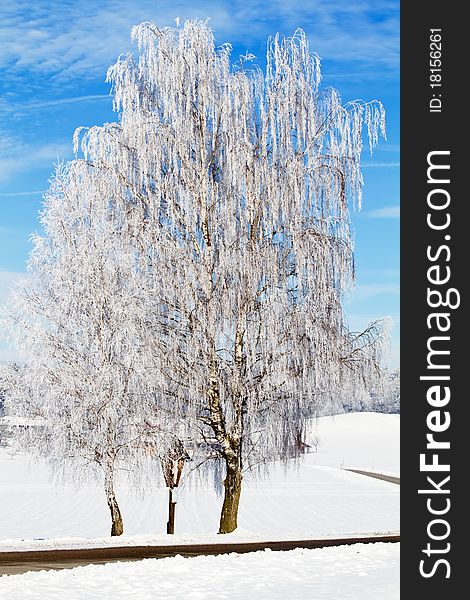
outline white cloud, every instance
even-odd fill
[[[396,168],[400,167],[400,162],[372,162],[370,163],[361,163],[362,168]]]
[[[4,114],[15,115],[22,114],[40,109],[54,108],[59,106],[107,99],[111,104],[111,97],[107,94],[99,94],[97,95],[87,95],[33,102],[21,103],[16,102],[11,104],[4,100],[0,100],[0,108]]]
[[[362,284],[357,285],[351,295],[351,302],[358,302],[371,299],[383,295],[399,295],[400,291],[399,284],[391,282],[383,282],[385,283]]]
[[[400,144],[395,143],[384,142],[380,142],[377,147],[377,151],[384,152],[393,152],[398,154],[400,151]]]
[[[378,9],[372,6],[369,0],[358,0],[350,3],[339,0],[261,0],[255,3],[248,3],[244,0],[203,0],[197,3],[187,0],[143,0],[133,3],[123,0],[76,2],[64,2],[51,11],[48,0],[37,0],[33,3],[25,0],[2,0],[3,15],[0,36],[2,51],[0,58],[0,67],[7,78],[21,77],[21,71],[30,71],[37,80],[44,75],[49,76],[48,84],[55,81],[57,85],[78,76],[84,79],[103,77],[107,66],[115,61],[119,53],[127,51],[130,46],[129,35],[131,26],[145,20],[153,20],[162,26],[175,26],[174,18],[210,18],[219,43],[229,41],[253,50],[254,45],[263,44],[268,36],[279,29],[288,34],[301,26],[309,36],[313,47],[324,59],[331,61],[350,61],[357,65],[375,65],[375,70],[398,70],[399,52],[398,36],[399,28],[397,0],[382,0]]]
[[[391,205],[393,206],[388,206],[368,211],[364,214],[368,217],[375,218],[400,218],[400,205]]]
[[[12,192],[4,192],[0,193],[0,197],[8,197],[6,198],[15,197],[24,197],[31,196],[40,195],[44,193],[44,190],[38,190],[34,191],[30,191]]]
[[[53,168],[53,164],[58,160],[70,158],[72,153],[72,144],[62,142],[50,143],[39,146],[29,146],[21,142],[17,142],[8,146],[4,146],[2,153],[0,143],[0,182],[8,181],[14,176],[23,173],[27,173],[32,171],[37,168],[49,166],[52,173]],[[3,193],[5,196],[10,194]]]
[[[99,94],[101,95],[89,95],[66,98],[59,99],[55,100],[47,101],[36,102],[23,105],[23,108],[27,109],[30,108],[37,108],[52,107],[60,105],[76,103],[106,99],[110,100],[110,95]]]

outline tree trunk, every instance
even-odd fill
[[[111,529],[111,536],[118,536],[123,534],[123,522],[118,503],[115,496],[114,487],[114,465],[111,464],[106,466],[105,479],[105,490],[108,506],[110,510],[112,524]]]
[[[175,526],[175,510],[176,502],[173,501],[173,489],[168,487],[169,494],[168,513],[167,530],[167,534],[174,534]]]
[[[241,491],[242,477],[241,470],[236,466],[231,465],[227,460],[226,465],[227,472],[224,482],[224,498],[220,520],[219,530],[219,534],[224,534],[233,532],[237,527],[238,510]]]
[[[237,521],[242,479],[242,448],[241,441],[242,427],[241,425],[237,436],[231,435],[227,432],[223,413],[220,401],[220,396],[215,358],[211,364],[208,395],[211,418],[210,424],[217,440],[220,444],[226,465],[226,476],[224,482],[224,499],[220,519],[219,534],[232,533],[237,527]],[[238,415],[242,416],[241,410]]]

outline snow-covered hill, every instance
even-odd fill
[[[400,431],[400,415],[368,412],[342,414],[331,417],[322,417],[312,422],[308,434],[307,441],[312,445],[318,441],[317,454],[314,460],[318,465],[337,467],[346,469],[353,468],[398,475],[400,471],[399,441]]]

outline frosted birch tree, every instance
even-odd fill
[[[362,181],[360,162],[364,127],[371,150],[385,130],[383,108],[379,101],[343,103],[336,89],[320,89],[320,60],[310,52],[305,34],[299,30],[289,39],[276,36],[268,41],[266,73],[251,64],[252,55],[243,56],[233,68],[230,62],[230,45],[215,47],[213,35],[206,22],[192,21],[179,28],[160,29],[151,23],[143,23],[132,31],[139,48],[139,57],[123,56],[107,73],[113,87],[115,108],[120,114],[119,123],[76,133],[76,148],[94,169],[114,174],[114,182],[127,188],[127,234],[140,255],[140,267],[148,276],[145,288],[154,357],[158,364],[160,392],[192,424],[196,418],[202,441],[218,456],[225,469],[224,494],[219,533],[235,530],[244,470],[276,458],[286,459],[297,454],[299,435],[314,407],[346,386],[361,386],[365,380],[378,374],[384,331],[378,322],[360,336],[349,336],[342,308],[343,295],[351,286],[354,274],[349,206],[360,206]]]
[[[337,90],[320,88],[320,62],[300,29],[290,38],[273,37],[268,44],[266,73],[253,65],[249,54],[232,67],[230,45],[215,47],[213,35],[206,22],[187,21],[182,28],[159,28],[148,22],[132,30],[139,47],[138,57],[124,56],[108,71],[120,120],[75,133],[76,160],[55,176],[44,214],[46,238],[36,238],[31,263],[36,282],[18,293],[19,306],[28,317],[22,321],[34,376],[47,418],[56,425],[61,449],[89,448],[89,458],[102,468],[112,516],[116,500],[108,484],[119,456],[138,461],[136,440],[147,439],[147,428],[164,432],[168,421],[180,439],[190,440],[190,453],[207,454],[216,473],[223,467],[224,491],[219,533],[235,530],[244,471],[299,456],[306,419],[339,391],[359,387],[379,374],[384,328],[377,322],[360,335],[350,336],[342,309],[343,296],[353,283],[354,271],[349,206],[360,206],[362,181],[360,163],[365,128],[371,150],[385,129],[383,106],[377,101],[342,103]],[[57,407],[65,396],[70,410],[64,419]]]
[[[131,248],[126,246],[122,228],[124,222],[109,196],[110,174],[96,172],[82,160],[58,167],[45,200],[41,219],[45,234],[34,236],[29,265],[30,277],[15,288],[9,314],[10,328],[27,363],[14,378],[12,370],[7,398],[11,413],[36,420],[36,425],[16,432],[17,442],[33,454],[48,458],[56,474],[72,472],[76,482],[94,476],[102,480],[111,517],[111,536],[123,534],[123,521],[115,491],[116,472],[122,467],[136,472],[153,463],[146,458],[146,452],[158,453],[158,444],[164,440],[162,415],[157,415],[157,404],[146,352],[145,318],[136,289],[139,285]]]

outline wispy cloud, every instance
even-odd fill
[[[383,295],[399,295],[400,291],[400,287],[398,283],[388,282],[380,283],[363,284],[357,285],[351,296],[351,300],[354,302],[358,302],[371,299]]]
[[[363,276],[366,276],[371,279],[379,279],[382,277],[386,277],[392,279],[398,279],[400,275],[400,270],[393,268],[366,268],[368,267],[360,269]]]
[[[106,99],[110,99],[110,95],[101,94],[99,95],[89,95],[66,98],[59,99],[55,100],[47,101],[36,102],[23,105],[22,107],[27,109],[30,108],[37,108],[52,107],[60,105],[78,103],[99,100]]]
[[[44,190],[35,190],[37,191],[33,191],[11,192],[4,192],[0,193],[0,197],[24,197],[31,196],[40,195],[44,193]]]
[[[380,208],[365,212],[365,216],[373,218],[400,218],[400,205],[391,205],[393,206],[388,206]]]
[[[369,163],[361,163],[362,168],[396,168],[400,167],[400,162],[371,162]]]
[[[348,320],[350,329],[359,330],[364,327],[369,323],[385,317],[376,311],[367,312],[363,313],[352,312],[347,315]],[[398,313],[390,314],[384,315],[391,320],[392,324],[392,327],[400,324],[400,315]]]
[[[0,107],[3,113],[12,114],[22,114],[34,111],[40,109],[54,108],[58,106],[70,105],[80,103],[103,100],[106,99],[111,102],[110,96],[107,94],[100,94],[96,95],[87,95],[54,99],[55,100],[48,100],[23,103],[10,103],[4,100],[0,102]]]
[[[285,34],[292,33],[296,27],[302,27],[310,37],[313,48],[325,59],[336,62],[347,61],[364,71],[364,67],[382,71],[398,69],[399,53],[399,3],[395,0],[381,0],[379,6],[372,5],[370,0],[358,0],[348,3],[343,0],[262,0],[249,4],[244,0],[203,0],[195,4],[192,0],[160,0],[157,5],[154,0],[144,0],[134,3],[123,0],[63,2],[52,11],[48,0],[2,0],[1,48],[0,66],[6,78],[21,78],[28,84],[22,73],[27,72],[40,83],[44,76],[48,75],[48,83],[69,81],[78,76],[83,79],[103,78],[106,67],[116,60],[118,54],[129,49],[129,34],[131,26],[145,20],[155,20],[160,26],[175,26],[175,17],[188,18],[209,18],[219,43],[230,41],[249,50],[264,45],[267,37],[279,30]]]
[[[395,143],[391,143],[387,142],[380,142],[377,147],[377,151],[384,152],[391,152],[399,154],[400,150],[400,144]]]
[[[5,148],[0,154],[0,182],[4,182],[8,181],[16,175],[30,172],[38,168],[49,166],[51,172],[55,162],[59,159],[70,158],[72,153],[72,147],[71,143],[58,142],[54,143],[50,143],[38,146],[29,146],[21,142],[18,142]],[[3,191],[2,195],[11,195]],[[18,194],[25,194],[22,191]]]

